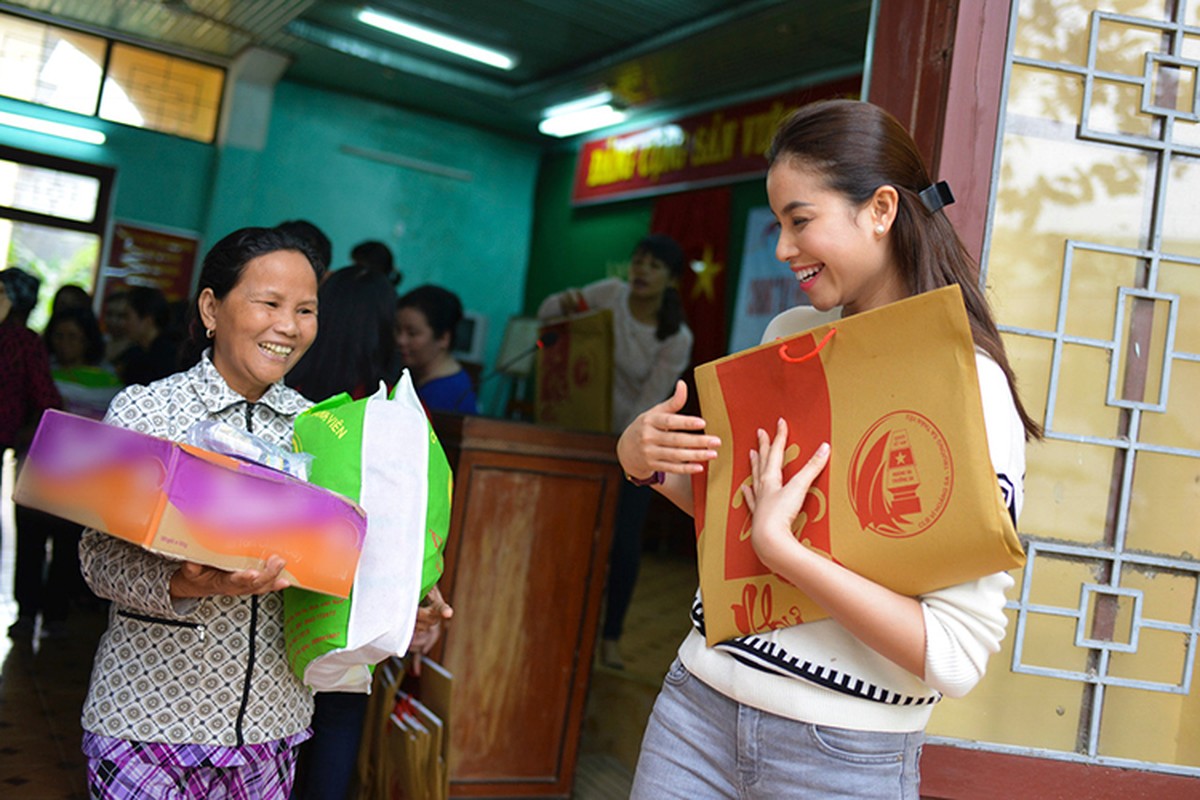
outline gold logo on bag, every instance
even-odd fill
[[[941,432],[931,420],[917,412],[904,410],[890,413],[876,421],[860,439],[851,459],[848,479],[850,503],[862,528],[891,538],[907,538],[924,532],[941,516],[949,502],[953,486],[954,472],[949,446]]]

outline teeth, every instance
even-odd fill
[[[284,356],[288,356],[293,351],[293,347],[284,346],[271,343],[259,343],[261,348],[273,354]]]
[[[812,267],[796,273],[797,277],[801,282],[809,280],[821,271],[822,267]]]

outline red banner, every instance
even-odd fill
[[[188,300],[190,293],[199,247],[198,237],[182,232],[169,232],[139,224],[116,222],[113,227],[108,259],[103,270],[105,296],[121,286],[155,286],[162,289],[168,301]]]
[[[589,141],[581,148],[572,191],[572,204],[580,205],[728,183],[766,173],[767,163],[764,155],[780,119],[797,107],[816,100],[837,97],[858,97],[862,77],[855,76],[727,108],[689,117],[650,128]]]

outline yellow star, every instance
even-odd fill
[[[692,262],[691,266],[695,276],[695,280],[691,294],[691,299],[695,300],[703,294],[712,302],[716,302],[715,291],[715,279],[723,271],[724,265],[715,261],[712,246],[707,244],[704,249],[702,260]]]

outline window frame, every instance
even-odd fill
[[[116,174],[116,169],[110,166],[74,160],[0,144],[0,160],[10,161],[20,164],[80,175],[97,179],[99,183],[95,212],[91,223],[38,212],[33,212],[6,205],[0,203],[0,217],[20,222],[92,234],[99,237],[101,245],[100,252],[103,253]]]
[[[210,146],[216,145],[221,133],[229,78],[229,65],[227,61],[149,44],[137,39],[85,25],[73,25],[64,20],[37,13],[22,13],[18,10],[9,8],[0,3],[0,16],[8,16],[68,32],[96,37],[105,41],[104,53],[99,84],[92,110],[86,114],[79,114],[109,123],[165,135]],[[106,84],[109,78],[113,51],[116,44],[218,70],[221,74],[221,85],[211,135],[204,139],[163,130],[148,125],[138,126],[104,117],[100,115]],[[0,95],[5,98],[71,114],[80,113],[44,103]]]

